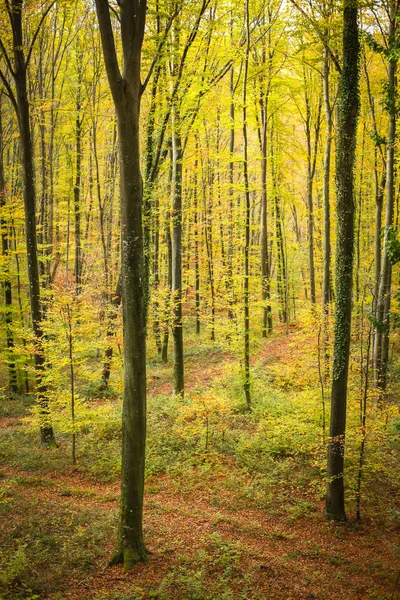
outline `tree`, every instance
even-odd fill
[[[9,388],[13,393],[18,392],[16,367],[15,363],[14,352],[13,322],[12,313],[12,287],[9,270],[10,268],[10,256],[11,246],[8,231],[8,222],[2,214],[0,222],[2,245],[2,254],[5,262],[3,286],[4,290],[5,310],[5,317],[6,333],[8,354]],[[3,211],[6,204],[6,188],[4,166],[5,143],[2,113],[3,107],[3,92],[0,90],[0,210]]]
[[[385,103],[385,108],[389,116],[387,143],[386,174],[386,209],[384,239],[384,245],[381,259],[378,291],[376,301],[376,327],[374,349],[374,373],[375,385],[382,390],[386,389],[389,347],[392,265],[389,256],[390,231],[393,224],[395,192],[394,187],[395,163],[396,122],[399,109],[397,95],[397,82],[396,75],[398,58],[399,32],[398,14],[400,3],[396,0],[391,0],[388,7],[389,29],[384,48],[370,39],[373,47],[386,56],[388,63],[387,70],[388,76]]]
[[[119,67],[109,6],[107,0],[96,0],[96,6],[105,64],[118,122],[120,172],[122,293],[124,356],[124,385],[122,427],[122,462],[120,516],[116,551],[112,559],[113,564],[122,562],[125,568],[131,568],[136,562],[146,560],[147,553],[143,537],[143,507],[146,419],[146,342],[145,273],[142,218],[142,203],[143,195],[140,165],[139,130],[140,102],[144,87],[141,82],[141,50],[144,37],[146,14],[146,0],[121,0],[119,17],[123,59],[123,72]]]
[[[7,4],[7,11],[12,34],[13,60],[7,52],[4,41],[0,38],[0,47],[9,72],[14,81],[15,94],[4,72],[0,69],[0,77],[14,107],[17,117],[20,137],[21,159],[23,173],[26,240],[32,325],[35,339],[35,348],[34,359],[36,379],[36,391],[38,402],[40,406],[40,423],[41,443],[45,445],[55,445],[55,440],[48,403],[46,387],[43,383],[43,374],[45,367],[45,359],[42,342],[42,311],[36,225],[36,194],[34,174],[34,146],[32,140],[31,130],[30,107],[28,98],[27,79],[28,68],[34,44],[44,20],[53,5],[51,2],[44,11],[32,39],[26,57],[23,32],[24,28],[24,0],[12,0],[11,4]]]
[[[336,291],[334,356],[331,397],[330,438],[328,444],[328,463],[327,474],[328,478],[326,498],[325,515],[328,519],[339,520],[346,520],[344,501],[344,460],[346,421],[347,387],[350,347],[353,262],[354,238],[354,172],[357,122],[359,107],[359,63],[358,4],[357,0],[344,0],[343,11],[343,65],[340,76],[338,103],[338,126],[336,159],[337,227],[336,262]]]

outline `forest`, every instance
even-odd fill
[[[398,166],[397,119],[400,112],[397,71],[400,54],[400,0],[0,0],[0,598],[6,600],[391,600],[400,599],[400,173]]]

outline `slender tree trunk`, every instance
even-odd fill
[[[1,235],[2,241],[3,269],[4,275],[3,284],[5,303],[5,317],[4,315],[6,334],[6,342],[8,351],[7,358],[9,378],[9,388],[12,393],[18,393],[17,376],[14,353],[13,321],[12,312],[12,285],[9,272],[10,264],[10,252],[11,248],[8,234],[9,224],[6,220],[5,216],[2,216],[0,222]],[[4,170],[4,143],[3,134],[2,111],[3,107],[2,100],[2,94],[0,91],[0,210],[3,211],[6,204],[6,186]]]
[[[35,344],[34,360],[36,379],[36,392],[39,405],[41,441],[43,445],[55,445],[55,440],[48,403],[47,390],[43,380],[43,376],[45,368],[45,359],[42,341],[42,308],[40,290],[40,280],[37,241],[36,220],[36,195],[34,177],[34,149],[31,135],[30,112],[27,94],[27,65],[24,53],[23,28],[22,18],[23,6],[21,0],[13,0],[11,7],[11,17],[13,28],[14,59],[15,63],[14,76],[16,95],[16,108],[19,129],[24,190],[25,227],[31,312]]]
[[[268,208],[267,185],[267,162],[268,158],[267,153],[268,148],[267,143],[268,105],[268,93],[266,93],[261,102],[261,151],[262,155],[261,162],[261,237],[260,241],[261,253],[262,300],[263,304],[262,333],[262,337],[266,337],[272,333],[272,313],[270,301],[270,262],[268,240]]]
[[[346,419],[347,389],[350,343],[354,240],[354,178],[353,173],[355,160],[356,130],[359,107],[359,43],[357,19],[358,15],[358,5],[356,0],[344,0],[343,27],[343,66],[340,77],[337,148],[336,161],[337,217],[336,278],[336,299],[335,322],[334,357],[331,398],[330,436],[328,447],[327,490],[325,512],[326,518],[336,520],[346,520],[344,500],[344,462]]]
[[[315,128],[313,126],[312,122],[311,101],[308,89],[309,82],[307,80],[305,68],[304,68],[305,103],[306,107],[305,126],[307,145],[307,222],[309,265],[310,297],[312,305],[315,305],[316,301],[315,267],[314,232],[315,225],[314,220],[314,208],[313,189],[316,166],[320,129],[321,113],[321,100],[319,101],[318,110],[316,117]],[[314,144],[312,142],[312,133],[314,128]]]
[[[250,320],[249,297],[249,279],[250,275],[249,264],[250,242],[250,196],[248,166],[248,142],[247,119],[247,90],[248,68],[250,48],[250,28],[249,5],[249,0],[246,0],[245,5],[246,46],[243,85],[243,167],[245,202],[245,232],[244,255],[244,390],[247,409],[251,411],[250,376]]]
[[[199,260],[199,244],[198,217],[199,219],[198,210],[198,192],[197,188],[198,184],[198,141],[196,141],[196,157],[194,165],[194,175],[193,198],[194,226],[194,251],[195,273],[195,300],[196,322],[196,334],[199,335],[201,326],[200,319],[200,283]]]
[[[77,61],[77,80],[76,103],[75,108],[76,112],[75,125],[75,170],[74,195],[74,213],[75,235],[75,259],[74,266],[76,295],[79,295],[81,291],[82,275],[82,260],[81,237],[81,186],[82,138],[81,103],[82,64],[82,55],[78,52]]]
[[[172,240],[170,226],[170,215],[169,211],[166,217],[165,235],[167,250],[167,295],[165,300],[162,347],[162,352],[161,356],[164,363],[168,363],[168,353],[169,331],[171,299],[172,281]],[[172,181],[172,171],[171,173],[171,183]]]
[[[271,142],[270,146],[271,162],[271,169],[273,192],[274,199],[275,219],[276,242],[277,248],[277,290],[280,301],[280,306],[279,317],[281,322],[286,323],[288,319],[287,310],[286,274],[286,262],[285,249],[282,225],[281,208],[281,202],[279,194],[275,158],[275,151],[273,138],[274,132],[271,128]]]
[[[372,311],[375,319],[377,318],[377,306],[379,290],[381,263],[381,239],[382,217],[383,202],[386,183],[386,163],[381,141],[378,130],[375,111],[375,101],[371,90],[369,74],[364,56],[363,64],[365,77],[367,88],[367,92],[371,115],[375,140],[374,151],[374,170],[375,192],[375,235],[374,254],[375,258],[374,263],[374,286]],[[376,329],[374,329],[372,339],[372,357],[375,357]],[[378,155],[380,156],[383,167],[381,176],[379,176],[378,161]]]
[[[388,65],[388,96],[389,118],[386,167],[386,211],[384,241],[381,264],[376,315],[377,325],[375,334],[374,355],[374,377],[375,385],[383,391],[386,390],[389,346],[391,291],[392,267],[388,253],[388,245],[390,229],[393,224],[394,210],[394,178],[395,156],[396,126],[396,95],[397,81],[396,76],[397,62],[396,58],[390,58]],[[389,43],[394,45],[397,26],[396,2],[391,4],[391,13],[389,37]]]
[[[183,343],[182,314],[182,161],[183,155],[181,135],[179,130],[180,124],[180,117],[178,108],[174,106],[173,117],[172,154],[173,166],[173,175],[172,179],[173,189],[172,212],[172,292],[173,314],[173,325],[172,329],[173,335],[174,359],[174,394],[183,396],[184,392],[184,366]]]
[[[324,48],[323,67],[323,87],[326,127],[326,135],[324,159],[323,186],[323,272],[322,295],[322,322],[323,366],[323,378],[325,382],[329,376],[329,332],[328,323],[330,308],[330,304],[332,300],[332,281],[331,258],[330,190],[331,160],[332,135],[333,127],[332,111],[330,99],[329,80],[330,68],[328,51]]]
[[[203,178],[204,218],[204,236],[207,256],[208,278],[208,282],[210,287],[211,301],[211,340],[215,341],[215,294],[214,275],[213,252],[212,218],[213,214],[213,176],[211,171],[211,167],[209,159],[209,148],[207,148],[208,159],[207,160],[207,172]]]
[[[230,133],[229,142],[229,154],[230,158],[229,163],[229,225],[228,252],[228,275],[227,279],[228,295],[228,318],[233,319],[234,315],[233,306],[234,302],[233,271],[233,252],[234,244],[233,240],[234,236],[234,192],[233,188],[234,182],[234,161],[235,139],[235,115],[234,92],[234,68],[232,64],[230,71],[230,124],[229,129]]]

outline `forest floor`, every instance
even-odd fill
[[[26,428],[27,405],[4,400],[1,420],[4,462],[1,468],[0,526],[5,560],[1,564],[0,597],[9,600],[25,599],[60,600],[303,600],[391,600],[399,597],[400,544],[398,519],[383,518],[381,508],[374,517],[374,506],[366,507],[364,518],[358,524],[350,512],[348,523],[338,524],[324,521],[321,489],[310,484],[300,485],[290,480],[293,469],[302,470],[295,456],[291,471],[280,471],[279,479],[271,479],[267,497],[260,496],[258,476],[230,454],[210,449],[195,452],[178,460],[174,468],[157,470],[147,477],[145,499],[145,540],[151,552],[149,561],[126,573],[120,566],[109,568],[107,562],[112,554],[118,508],[119,485],[117,476],[95,476],[79,464],[73,468],[65,460],[57,461],[57,454],[66,453],[66,438],[53,450],[35,449],[36,439]],[[259,347],[254,370],[275,367],[279,374],[283,361],[302,361],[316,338],[295,329],[289,335],[277,334]],[[204,393],[233,368],[234,357],[224,350],[215,350],[201,357],[201,370],[196,359],[189,362],[186,373],[186,389]],[[158,368],[149,374],[149,396],[171,395],[170,370]],[[284,393],[288,383],[280,381]],[[252,435],[253,424],[245,434]]]

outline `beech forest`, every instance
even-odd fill
[[[13,600],[394,600],[400,597],[400,155],[397,126],[400,108],[397,71],[400,60],[400,0],[0,0],[0,599]]]

